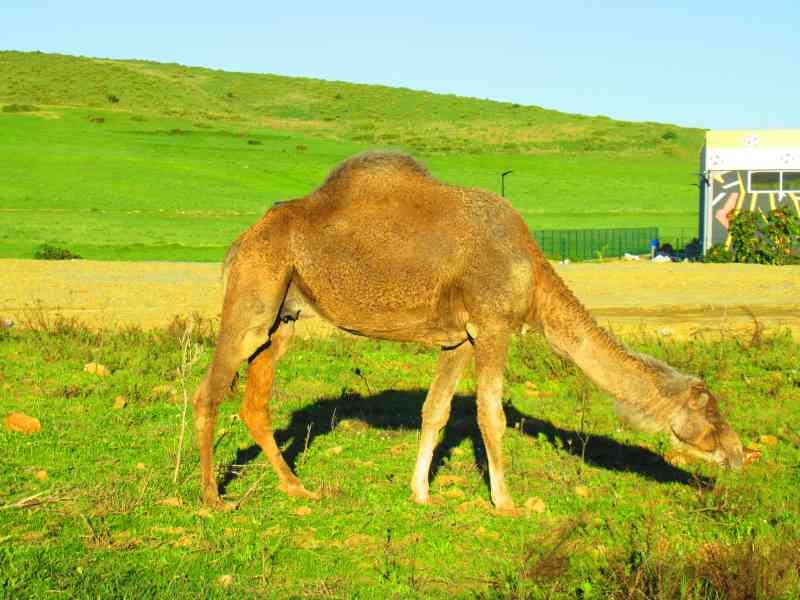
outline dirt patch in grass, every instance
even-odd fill
[[[714,336],[733,330],[753,330],[755,317],[766,328],[788,327],[800,338],[800,266],[775,267],[739,264],[722,264],[621,262],[556,265],[558,272],[601,324],[620,334],[650,333],[679,338],[701,335]],[[0,290],[0,317],[22,321],[26,311],[34,310],[77,318],[91,325],[136,325],[145,328],[161,327],[170,323],[176,315],[217,318],[220,310],[222,290],[219,264],[208,263],[65,261],[54,263],[44,261],[0,259],[0,280],[9,283]],[[323,335],[331,330],[317,320],[310,319],[300,325],[300,334]]]

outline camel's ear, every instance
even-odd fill
[[[694,398],[689,401],[689,406],[693,409],[697,410],[701,410],[705,408],[710,398],[709,394],[703,391],[696,399]]]

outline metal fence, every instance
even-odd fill
[[[659,231],[657,227],[644,228],[588,229],[570,230],[545,230],[533,231],[533,234],[545,256],[552,259],[577,261],[610,257],[622,257],[625,253],[638,254],[650,254],[650,241],[659,238]]]

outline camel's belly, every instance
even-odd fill
[[[314,315],[345,331],[368,337],[399,341],[413,341],[442,346],[455,346],[466,340],[466,316],[463,311],[449,306],[446,298],[431,298],[425,303],[418,301],[404,302],[396,297],[382,299],[376,295],[347,294],[347,290],[331,286],[315,286],[297,279],[290,286],[282,313],[293,318],[301,318]]]

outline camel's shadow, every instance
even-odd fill
[[[276,443],[284,449],[283,454],[288,464],[293,468],[304,449],[311,446],[317,437],[330,433],[336,424],[344,420],[359,420],[373,428],[390,430],[417,429],[421,426],[421,410],[426,394],[424,390],[403,391],[387,390],[367,397],[347,392],[336,398],[324,398],[292,413],[288,426],[275,432]],[[556,448],[584,459],[590,465],[614,471],[638,473],[642,477],[662,483],[676,483],[706,487],[713,485],[713,479],[690,473],[667,462],[659,455],[643,447],[622,443],[609,437],[591,432],[585,448],[580,434],[576,431],[558,427],[547,421],[524,414],[509,403],[504,408],[508,425],[527,435],[537,438],[543,437]],[[475,460],[488,486],[488,471],[483,443],[477,424],[474,396],[457,395],[453,399],[451,415],[444,431],[444,435],[434,454],[431,471],[431,480],[455,448],[466,439],[470,439],[475,450]],[[254,444],[243,450],[238,450],[234,462],[225,469],[220,489],[223,494],[228,485],[239,476],[241,467],[253,461],[262,451]]]

